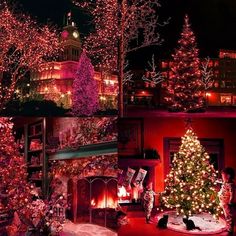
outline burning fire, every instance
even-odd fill
[[[106,200],[105,195],[101,200],[100,198],[97,202],[94,198],[91,200],[91,207],[96,208],[116,208],[117,206],[117,202],[113,199],[110,197],[109,196]]]
[[[119,198],[121,198],[130,197],[130,193],[125,190],[127,189],[123,186],[119,187],[118,188],[118,193],[117,194]]]
[[[92,199],[91,202],[91,206],[94,207],[96,206],[95,199]]]

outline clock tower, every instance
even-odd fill
[[[61,34],[61,39],[63,43],[64,47],[64,50],[60,58],[60,61],[78,61],[81,51],[81,45],[80,36],[78,30],[75,23],[71,20],[71,13],[70,11],[67,15],[66,26],[63,27],[63,30]]]

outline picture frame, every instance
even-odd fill
[[[140,157],[141,159],[143,156],[143,119],[141,118],[120,118],[118,124],[118,152],[119,156],[135,156],[136,158]]]

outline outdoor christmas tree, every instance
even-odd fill
[[[72,111],[73,115],[78,116],[86,116],[93,115],[98,109],[98,88],[97,83],[94,78],[94,69],[89,58],[87,56],[85,52],[86,51],[83,51],[80,57],[78,66],[75,79],[73,85],[72,107]]]
[[[167,91],[167,95],[165,98],[170,110],[175,111],[195,111],[200,109],[204,107],[204,87],[202,83],[201,78],[200,61],[198,55],[198,51],[194,34],[190,27],[189,20],[187,15],[185,17],[183,29],[180,40],[178,42],[178,46],[175,52],[172,56],[173,60],[170,67],[171,71],[169,79],[166,86]]]
[[[182,139],[182,143],[180,147],[179,152],[174,155],[171,171],[170,172],[165,180],[166,187],[161,199],[166,207],[171,209],[175,208],[178,216],[180,214],[188,217],[196,213],[207,212],[211,214],[217,218],[221,211],[215,187],[216,178],[217,176],[213,166],[209,162],[209,156],[201,145],[197,137],[194,133],[192,129],[188,129],[186,133]]]
[[[30,202],[31,196],[30,191],[30,186],[27,182],[27,175],[26,164],[23,157],[20,154],[12,132],[13,125],[9,118],[0,118],[0,206],[1,210],[21,210],[26,204]]]

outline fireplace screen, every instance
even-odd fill
[[[68,191],[72,191],[71,193],[72,197],[71,199],[72,203],[71,206],[73,218],[76,222],[91,223],[111,228],[115,227],[116,221],[116,213],[115,209],[117,206],[118,201],[117,194],[117,179],[110,177],[87,177],[89,178],[79,179],[77,182],[76,187],[68,187]]]

